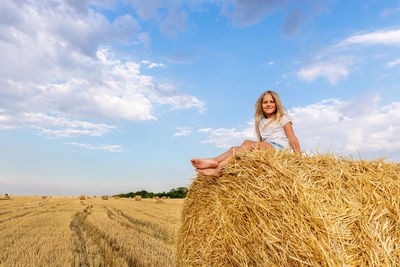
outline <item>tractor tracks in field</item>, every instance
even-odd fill
[[[58,203],[51,202],[47,200],[41,200],[30,205],[15,205],[7,208],[8,210],[0,212],[0,216],[3,216],[0,219],[0,224],[6,223],[6,222],[19,220],[28,217],[49,213],[53,213],[63,211],[60,208],[60,204]]]
[[[43,210],[44,206],[39,202],[37,207],[31,207],[33,206],[27,207],[26,206],[19,209],[5,212],[0,215],[12,213],[11,214],[25,210],[29,210],[28,211],[18,214],[14,215],[4,219],[0,219],[0,224],[13,220],[24,218],[26,216],[31,215],[35,215],[42,214],[48,212]],[[28,209],[32,209],[34,210],[30,210]]]
[[[74,262],[73,266],[89,266],[89,262],[87,250],[86,245],[86,240],[83,227],[83,222],[89,214],[92,207],[93,206],[89,205],[82,211],[84,212],[79,212],[75,213],[71,220],[70,227],[72,233],[71,238],[71,242],[73,243],[72,248],[73,249],[72,253],[74,256],[74,261],[76,260],[79,262]]]
[[[158,224],[143,220],[135,218],[126,214],[119,209],[113,207],[111,209],[105,206],[102,207],[107,211],[107,215],[110,219],[115,221],[119,223],[119,224],[128,228],[135,229],[135,230],[162,241],[168,244],[173,244],[174,242],[173,237],[171,237],[170,233],[163,228],[158,225]]]
[[[20,206],[13,206],[8,208],[11,209],[0,213],[0,216],[10,214],[16,214],[12,216],[6,218],[0,219],[0,224],[9,221],[16,219],[22,218],[28,215],[33,214],[38,214],[42,213],[42,211],[37,209],[42,209],[41,202],[37,202],[38,206],[28,206],[24,205]],[[21,211],[25,211],[24,210],[26,211],[24,212]],[[23,212],[21,213],[19,213],[19,212]]]
[[[121,260],[128,266],[136,266],[140,264],[134,259],[128,256],[116,240],[110,237],[89,221],[88,218],[92,212],[93,205],[87,205],[83,211],[75,213],[71,219],[70,228],[72,233],[71,238],[71,247],[74,260],[73,266],[94,266],[93,254],[100,255],[101,259],[101,263],[96,263],[96,265],[103,266],[117,266],[116,262],[121,262]],[[90,252],[89,249],[89,244],[90,246]]]
[[[11,211],[3,211],[5,212],[0,212],[0,216],[13,212]]]
[[[40,212],[30,211],[28,212],[27,212],[15,215],[4,219],[0,220],[0,224],[9,221],[21,218],[31,214],[33,213],[35,214]]]

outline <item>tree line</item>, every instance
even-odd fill
[[[136,196],[140,196],[143,198],[147,198],[160,197],[160,198],[164,196],[166,197],[175,198],[185,198],[188,191],[189,190],[185,187],[180,187],[172,189],[169,192],[155,193],[144,190],[139,191],[135,192],[124,193],[115,195],[113,197],[129,198],[133,198]]]

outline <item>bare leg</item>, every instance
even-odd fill
[[[218,166],[218,162],[213,158],[207,158],[203,159],[192,159],[191,162],[193,166],[197,169],[211,168],[215,168]]]
[[[226,164],[232,157],[233,156],[229,157],[225,160],[221,161],[216,168],[212,168],[200,169],[196,168],[196,171],[206,176],[220,177],[222,175],[221,171],[222,169]]]
[[[231,149],[223,154],[222,153],[219,157],[225,154],[226,154],[224,159],[218,163],[217,167],[202,168],[196,168],[196,171],[206,176],[220,177],[222,168],[226,165],[236,152],[241,152],[247,150],[251,150],[255,148],[262,149],[269,149],[273,148],[271,144],[264,142],[257,142],[246,140],[241,146],[236,149]],[[231,153],[227,152],[231,151]]]
[[[240,147],[232,147],[227,151],[218,156],[213,158],[197,159],[192,159],[191,162],[193,166],[197,169],[215,168],[218,167],[218,164],[228,158],[230,159],[233,155],[235,150],[236,150]]]

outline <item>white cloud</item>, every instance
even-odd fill
[[[102,136],[110,132],[116,128],[114,126],[101,123],[94,123],[85,121],[73,120],[64,117],[47,115],[42,113],[19,113],[21,114],[6,115],[0,114],[0,117],[7,118],[3,120],[0,119],[0,129],[6,129],[29,128],[36,130],[38,134],[50,137],[56,137],[69,138],[81,136]]]
[[[118,60],[108,60],[105,51],[101,50],[98,54],[99,61],[93,63],[92,69],[86,70],[89,73],[84,73],[89,77],[72,77],[66,81],[62,82],[40,83],[13,82],[9,81],[3,89],[2,93],[8,95],[8,99],[0,100],[0,105],[7,107],[12,105],[14,110],[19,109],[29,112],[57,112],[67,114],[70,116],[82,116],[94,118],[107,118],[116,119],[120,118],[128,120],[147,120],[156,119],[151,113],[155,101],[163,105],[162,95],[152,77],[141,75],[139,65],[133,62],[127,62],[123,63]],[[167,104],[174,106],[180,106],[179,100]],[[94,71],[99,71],[99,77],[90,77]]]
[[[165,65],[161,63],[152,63],[147,67],[150,69],[157,67],[165,67]]]
[[[341,56],[324,61],[314,62],[308,65],[303,67],[297,72],[297,76],[301,79],[305,81],[309,82],[313,81],[320,76],[326,78],[331,84],[335,84],[342,78],[346,79],[350,72],[349,68],[354,64],[352,58],[348,57]]]
[[[162,68],[166,66],[162,63],[157,63],[151,62],[147,60],[142,60],[141,63],[145,65],[148,65],[146,66],[150,69],[158,67],[161,67]]]
[[[16,129],[16,127],[12,125],[1,125],[0,123],[0,130],[5,130]]]
[[[199,131],[197,132],[205,133],[209,132],[213,129],[211,128],[202,128],[197,130]]]
[[[96,145],[84,144],[73,142],[65,142],[64,144],[76,146],[83,149],[90,150],[100,151],[107,152],[122,152],[124,151],[121,145]]]
[[[9,116],[5,115],[1,115],[0,113],[0,122],[3,121],[10,121],[10,120]]]
[[[335,99],[329,99],[313,104],[306,106],[292,108],[289,112],[294,121],[293,125],[294,131],[299,140],[302,149],[323,152],[333,151],[337,153],[342,153],[346,155],[351,154],[356,156],[359,151],[361,156],[370,158],[379,157],[388,157],[399,160],[400,156],[400,102],[395,102],[385,105],[380,105],[379,95],[368,95],[349,101],[342,101]],[[250,122],[248,127],[243,127],[239,129],[228,129],[224,128],[210,130],[208,138],[201,143],[208,143],[213,144],[218,147],[226,149],[232,146],[240,145],[246,139],[250,139],[255,140],[254,127],[254,122]]]
[[[359,55],[358,62],[365,62],[364,57],[371,53],[360,53],[360,48],[367,48],[373,45],[385,45],[398,46],[400,43],[400,29],[386,29],[360,34],[355,34],[334,45],[331,46],[322,53],[318,55],[314,55],[315,59],[310,60],[310,63],[303,65],[297,73],[297,76],[302,80],[309,82],[313,81],[319,77],[324,77],[332,84],[336,84],[341,78],[346,79],[352,70],[352,65],[356,68],[354,60],[355,56],[348,56],[351,55]],[[400,64],[398,60],[393,60],[385,65],[387,67],[393,67]],[[346,51],[347,56],[342,52]]]
[[[254,128],[254,122],[250,121],[245,127],[239,127],[238,129],[234,128],[226,128],[212,129],[205,131],[210,134],[207,139],[201,142],[207,144],[212,144],[220,148],[227,149],[233,146],[238,146],[242,144],[245,139],[251,139],[255,140],[256,136]]]
[[[399,45],[400,43],[400,29],[393,29],[389,30],[381,30],[363,34],[357,34],[349,37],[344,40],[337,45],[339,47],[346,46],[354,44],[377,45],[377,44],[388,45]]]
[[[176,127],[177,132],[176,132],[172,135],[177,136],[184,136],[188,135],[193,132],[192,131],[191,127]]]
[[[112,22],[101,14],[88,7],[87,3],[58,2],[56,6],[45,2],[22,0],[20,5],[13,1],[1,1],[0,8],[3,15],[0,27],[0,88],[0,109],[7,110],[0,121],[3,129],[27,127],[37,129],[33,123],[27,123],[27,114],[51,114],[52,118],[74,121],[85,120],[129,120],[134,121],[155,120],[157,112],[156,107],[166,106],[172,110],[195,108],[201,113],[205,110],[205,103],[193,96],[179,92],[173,85],[159,83],[154,77],[141,74],[141,63],[119,58],[113,53],[112,44],[118,43],[123,45],[135,42],[140,30],[139,24],[133,17],[126,15],[118,17]],[[94,135],[92,130],[71,128],[66,126],[61,129],[56,129],[43,127],[42,133],[59,136]],[[148,67],[163,67],[163,63],[149,63]],[[5,116],[20,119],[8,121],[5,125]]]
[[[400,64],[400,58],[399,58],[395,60],[387,63],[386,66],[390,68],[394,67]]]
[[[337,152],[355,152],[358,150],[364,154],[376,154],[395,153],[400,150],[400,102],[394,102],[388,105],[383,106],[379,106],[379,97],[372,95],[363,98],[345,102],[339,101],[334,99],[303,107],[299,107],[291,109],[291,114],[295,120],[295,130],[304,147],[308,149],[314,149],[318,146],[323,150],[331,149]]]

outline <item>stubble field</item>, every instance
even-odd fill
[[[183,200],[179,199],[167,199],[160,203],[153,199],[145,199],[138,201],[131,199],[115,199],[103,200],[99,198],[93,198],[82,200],[78,198],[64,197],[53,197],[44,199],[40,197],[11,197],[11,199],[0,199],[0,266],[174,266],[176,254],[176,237],[178,232]]]

